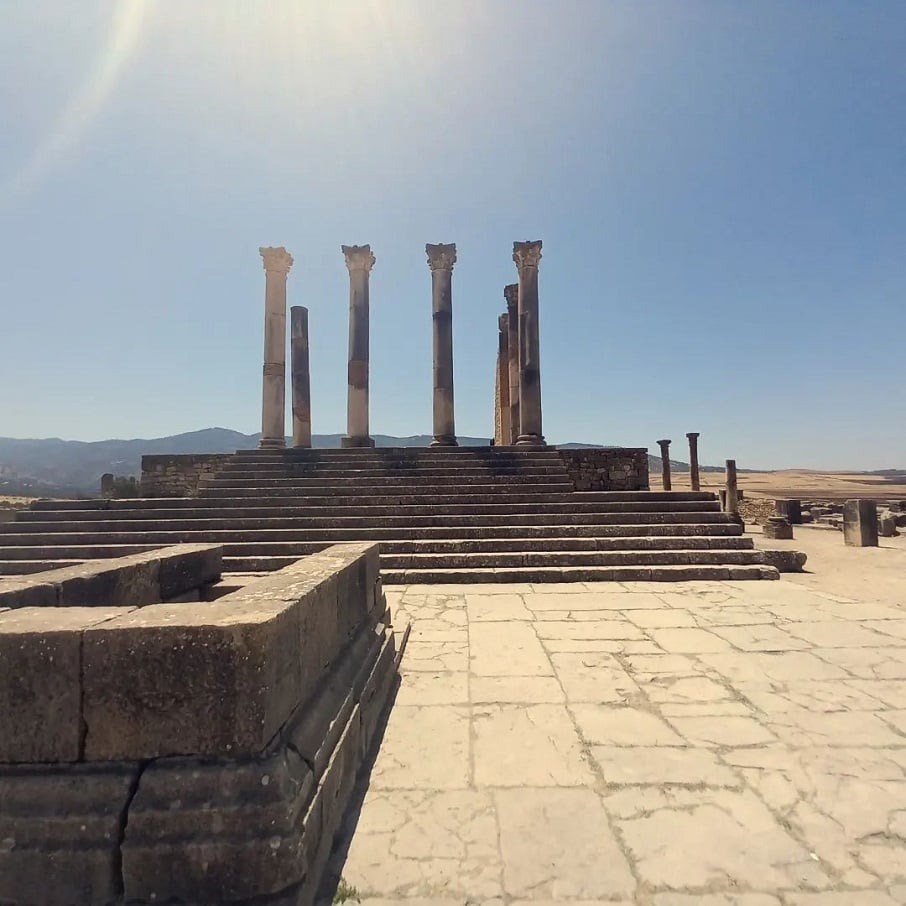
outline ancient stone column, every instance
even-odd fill
[[[699,434],[698,432],[690,432],[686,434],[689,445],[689,453],[691,489],[694,491],[700,491],[700,477],[697,445]]]
[[[514,242],[513,258],[519,274],[518,291],[519,359],[520,387],[519,399],[520,411],[520,428],[516,443],[520,446],[546,446],[542,431],[542,410],[541,395],[538,272],[541,256],[542,241]]]
[[[729,459],[726,462],[726,498],[725,511],[735,515],[739,515],[738,496],[737,471],[735,460]]]
[[[369,274],[376,260],[369,245],[342,247],[350,277],[348,391],[347,435],[341,438],[341,447],[374,447],[374,440],[369,435]]]
[[[518,351],[519,347],[518,310],[518,284],[511,284],[504,287],[504,295],[507,306],[507,319],[508,335],[507,339],[508,359],[507,365],[508,371],[510,415],[509,414],[510,436],[507,444],[515,444],[520,430],[520,408],[519,401],[520,379]]]
[[[499,426],[499,432],[495,434],[495,441],[500,445],[511,445],[513,442],[511,416],[509,363],[509,317],[506,313],[499,316],[498,323],[498,349],[496,382],[497,386],[497,397],[496,402]]]
[[[454,417],[452,309],[452,273],[456,258],[456,246],[452,244],[426,244],[426,252],[432,280],[433,358],[433,428],[434,438],[430,446],[457,446]]]
[[[671,470],[669,452],[670,439],[662,439],[657,441],[661,451],[662,474],[663,490],[668,491],[672,490],[671,475]]]
[[[845,501],[843,509],[843,521],[844,541],[846,545],[860,547],[879,546],[878,521],[877,505],[873,500],[853,499]]]
[[[266,277],[262,419],[262,434],[259,447],[276,449],[285,448],[286,287],[288,273],[293,263],[293,258],[284,247],[260,247]]]
[[[311,448],[311,414],[309,352],[308,309],[300,306],[294,306],[290,308],[291,316],[291,370],[293,433],[293,448]]]

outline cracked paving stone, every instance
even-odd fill
[[[469,681],[468,674],[464,672],[433,672],[404,670],[401,675],[400,687],[396,695],[395,706],[419,705],[469,704]]]
[[[891,637],[867,628],[863,625],[836,621],[830,622],[799,622],[789,625],[789,632],[819,648],[853,648],[887,646],[895,646],[899,643]]]
[[[646,641],[645,637],[638,627],[628,621],[616,620],[604,620],[600,621],[565,621],[561,622],[541,621],[536,623],[535,628],[539,638],[543,640],[631,640]]]
[[[406,671],[424,671],[437,672],[464,671],[468,669],[468,645],[467,641],[457,642],[446,642],[418,641],[410,640],[406,647],[403,660],[403,666]]]
[[[637,746],[664,746],[681,745],[685,742],[675,731],[658,716],[650,712],[628,707],[611,707],[589,704],[575,704],[570,707],[583,738],[588,742],[594,744]]]
[[[780,739],[790,745],[798,747],[811,745],[848,746],[857,741],[860,746],[879,746],[906,745],[906,738],[895,732],[874,714],[858,711],[822,712],[791,710],[765,719],[765,724]]]
[[[773,742],[777,739],[768,729],[750,717],[726,715],[683,717],[668,717],[669,721],[689,744],[696,746],[750,746]]]
[[[704,653],[698,658],[702,663],[716,671],[731,682],[745,682],[770,687],[774,684],[804,680],[849,679],[845,671],[816,657],[812,651],[789,651],[774,653],[748,652]]]
[[[656,609],[662,604],[654,594],[640,594],[630,595],[614,590],[608,590],[591,593],[537,593],[525,597],[525,604],[531,611],[555,610],[560,611],[597,610],[616,610],[625,611],[637,609]]]
[[[525,676],[483,677],[473,676],[470,681],[471,699],[474,704],[508,703],[543,704],[557,704],[565,701],[565,695],[556,678],[551,676]]]
[[[851,890],[843,892],[801,893],[790,893],[785,895],[786,903],[790,906],[898,906],[898,902],[883,890]]]
[[[594,746],[591,750],[592,757],[598,765],[606,782],[612,784],[673,784],[723,786],[740,786],[740,779],[728,768],[719,762],[712,750],[668,747],[619,746]]]
[[[392,709],[387,726],[370,779],[371,786],[377,789],[450,789],[467,787],[469,782],[469,708],[452,705],[408,706],[397,705]]]
[[[508,676],[549,675],[553,673],[550,662],[531,624],[522,622],[502,623],[471,623],[470,630],[470,670],[474,676]]]
[[[639,687],[619,664],[615,657],[606,653],[553,653],[550,657],[555,672],[563,687],[569,702],[619,703],[626,701],[629,697],[640,694]]]
[[[595,777],[584,757],[582,742],[565,707],[561,705],[494,705],[474,708],[473,719],[475,784],[480,787],[503,787],[576,786],[594,784]]]
[[[712,627],[711,631],[743,651],[768,651],[805,650],[813,647],[809,642],[797,637],[790,632],[770,624],[750,626],[732,626]]]
[[[526,608],[521,595],[511,594],[481,595],[466,593],[466,600],[469,622],[521,620],[530,622],[533,618],[533,613]]]
[[[695,617],[685,610],[661,608],[651,610],[632,610],[626,612],[626,618],[641,628],[661,628],[698,627]]]
[[[781,906],[781,901],[776,896],[764,893],[706,894],[661,893],[654,896],[653,906]]]
[[[726,701],[733,697],[732,692],[726,687],[712,679],[703,676],[683,677],[668,677],[655,677],[649,682],[640,684],[648,698],[653,702],[660,704],[700,704],[709,702]]]
[[[769,888],[826,887],[829,880],[819,865],[810,858],[808,851],[785,831],[760,800],[751,793],[718,789],[688,792],[682,807],[666,805],[652,810],[644,809],[638,817],[618,820],[617,825],[642,880],[648,884],[681,889],[708,886]]]
[[[500,826],[500,842],[504,868],[504,888],[508,896],[534,900],[589,899],[627,896],[634,892],[636,885],[628,864],[618,845],[598,796],[590,789],[516,789],[494,791]]]
[[[666,629],[650,629],[650,635],[666,652],[684,654],[729,651],[730,647],[729,643],[712,632],[704,629],[696,628],[670,628]]]
[[[370,896],[406,898],[407,906],[411,906],[414,897],[457,897],[459,904],[470,897],[483,902],[502,894],[501,880],[502,870],[497,841],[498,834],[494,803],[489,793],[470,790],[444,791],[368,791],[342,872],[345,882]]]

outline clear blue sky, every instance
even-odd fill
[[[491,433],[496,325],[504,285],[515,280],[512,240],[541,238],[541,363],[547,440],[654,446],[656,438],[673,436],[680,457],[684,431],[700,430],[703,462],[735,456],[744,467],[906,468],[906,2],[882,2],[513,0],[359,0],[156,2],[149,0],[4,0],[0,11],[0,435],[86,439],[163,435],[217,425],[249,432],[259,430],[264,276],[257,247],[284,244],[295,257],[288,302],[310,307],[314,431],[345,431],[348,278],[339,245],[370,242],[378,259],[371,282],[372,432],[402,435],[431,432],[430,280],[423,244],[455,241],[454,316],[457,429],[463,435]]]

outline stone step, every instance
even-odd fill
[[[547,539],[572,538],[715,537],[737,537],[742,535],[742,526],[737,522],[591,525],[553,525],[531,526],[506,525],[449,527],[439,526],[399,529],[386,527],[370,528],[349,527],[340,529],[295,528],[237,528],[229,522],[226,528],[187,528],[183,522],[166,523],[165,529],[152,529],[132,523],[125,523],[126,528],[115,532],[99,532],[93,524],[79,530],[66,523],[57,523],[44,532],[36,524],[18,523],[0,524],[0,542],[4,545],[166,544],[286,541],[338,543],[346,541],[447,541],[524,538]],[[26,531],[12,531],[27,526]]]
[[[753,539],[742,536],[712,537],[636,537],[619,538],[585,538],[579,537],[545,538],[478,539],[403,541],[381,541],[381,552],[388,554],[424,554],[517,553],[559,551],[671,551],[676,550],[745,551],[753,549]],[[137,543],[99,544],[30,544],[18,546],[0,546],[0,560],[31,560],[39,556],[48,560],[78,560],[103,559],[145,552],[157,548],[160,544]],[[224,554],[228,556],[282,556],[297,558],[323,550],[331,542],[299,541],[247,541],[224,543]]]
[[[70,558],[57,560],[39,559],[25,559],[15,558],[13,559],[0,559],[0,576],[7,576],[28,575],[53,569],[81,565],[85,559],[76,559]],[[32,551],[33,556],[38,552]]]
[[[319,477],[300,477],[294,479],[288,484],[241,486],[219,485],[216,479],[210,479],[207,484],[199,484],[201,493],[224,492],[240,496],[246,493],[257,495],[267,488],[267,493],[277,494],[281,493],[296,494],[310,487],[331,487],[334,493],[345,488],[357,494],[360,488],[394,488],[411,493],[416,492],[433,494],[443,493],[445,488],[466,486],[497,487],[509,486],[519,488],[525,493],[559,490],[564,492],[573,491],[573,482],[560,476],[551,476],[489,475],[440,475],[422,479],[400,476],[372,476],[350,477],[348,473],[345,477],[327,479]]]
[[[199,491],[199,499],[243,497],[296,498],[314,496],[350,496],[360,498],[397,495],[418,496],[426,500],[432,500],[438,496],[482,496],[498,498],[514,493],[529,494],[563,494],[572,492],[572,485],[564,482],[533,483],[522,485],[517,483],[486,484],[466,482],[461,484],[449,483],[442,485],[424,485],[417,482],[382,482],[377,484],[347,485],[339,486],[312,484],[298,484],[292,487],[263,489],[259,488],[206,488]]]
[[[755,565],[764,563],[763,552],[754,550],[742,551],[720,551],[679,550],[673,551],[569,552],[532,552],[399,555],[381,553],[381,569],[391,571],[441,569],[505,568],[534,567],[567,567],[693,565]],[[224,569],[229,572],[270,571],[280,569],[293,563],[297,558],[292,556],[260,555],[224,556]]]
[[[90,531],[107,532],[128,531],[138,523],[142,531],[181,530],[292,528],[305,529],[424,528],[436,526],[441,522],[445,530],[455,535],[454,529],[488,526],[595,526],[625,524],[727,523],[733,521],[733,516],[718,511],[583,513],[545,513],[469,515],[448,515],[439,520],[435,514],[398,516],[391,515],[314,517],[307,515],[291,516],[247,515],[250,511],[239,510],[222,513],[208,513],[202,518],[192,511],[176,511],[169,518],[157,513],[153,519],[145,513],[117,513],[115,518],[86,518],[108,516],[103,513],[83,513],[78,519],[56,518],[54,513],[23,513],[16,522],[4,524],[5,531],[12,525],[19,532],[48,532],[63,524],[71,531]]]
[[[665,565],[661,566],[539,567],[440,569],[382,570],[383,585],[503,583],[599,582],[618,581],[654,581],[663,582],[779,579],[779,572],[773,567],[762,565],[706,565],[676,566]]]
[[[422,447],[327,448],[312,448],[302,449],[288,448],[281,450],[240,450],[233,454],[233,461],[244,460],[260,461],[325,459],[350,460],[375,459],[407,459],[482,458],[486,459],[529,458],[559,460],[560,456],[556,449],[546,448],[459,446],[442,448]]]
[[[436,478],[465,478],[494,480],[505,477],[509,478],[536,479],[541,482],[549,478],[565,481],[570,480],[568,475],[563,469],[546,467],[518,468],[470,468],[466,469],[434,468],[410,468],[338,469],[308,468],[295,471],[264,474],[257,470],[226,474],[222,473],[200,480],[199,486],[239,486],[252,485],[264,487],[277,486],[297,482],[301,479],[317,479],[331,483],[338,479],[395,478],[415,482],[421,482]]]
[[[507,489],[493,496],[494,503],[513,504],[536,503],[540,508],[549,503],[587,503],[656,502],[660,503],[700,501],[710,503],[716,500],[713,494],[692,492],[558,492],[547,494],[528,494]],[[244,506],[249,504],[247,498],[206,498],[132,498],[109,500],[37,500],[29,506],[30,511],[61,511],[154,509],[159,510],[188,509],[235,505]],[[365,503],[370,506],[399,506],[425,504],[427,495],[420,494],[336,495],[325,493],[290,498],[263,496],[254,503],[258,507],[311,506],[324,505],[326,496],[332,506],[356,506]],[[469,493],[462,494],[448,493],[429,498],[436,504],[454,504],[487,503],[489,495]]]
[[[350,517],[373,518],[419,516],[432,516],[437,518],[470,516],[579,515],[633,513],[637,514],[694,513],[720,512],[717,501],[686,501],[669,503],[656,501],[628,502],[556,502],[540,506],[533,503],[518,504],[491,502],[459,504],[414,504],[398,506],[371,506],[361,501],[354,505],[335,505],[329,498],[324,506],[249,506],[249,498],[239,498],[240,505],[214,507],[161,509],[71,510],[33,510],[24,512],[17,521],[25,522],[44,521],[107,521],[111,519],[125,520],[205,518],[216,512],[229,516],[252,518],[275,516],[306,518],[343,518]]]

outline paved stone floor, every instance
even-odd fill
[[[771,582],[533,586],[412,586],[387,590],[397,625],[413,621],[400,690],[361,804],[345,860],[334,868],[367,905],[601,903],[646,906],[888,906],[906,903],[906,549],[899,547],[900,592],[890,583],[883,602],[819,589],[808,576]],[[843,546],[838,534],[819,544]]]

